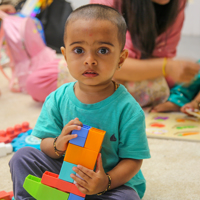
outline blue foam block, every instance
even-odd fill
[[[65,181],[73,183],[74,181],[70,176],[70,174],[76,174],[76,172],[71,169],[75,166],[77,166],[77,165],[64,161],[63,162],[59,175],[59,179],[61,179]]]
[[[84,200],[86,198],[82,197],[81,197],[72,193],[70,193],[68,200]]]
[[[69,143],[82,147],[84,147],[86,139],[86,138],[78,136],[76,137],[78,138],[71,139],[69,142]]]
[[[69,143],[82,147],[84,147],[85,143],[89,130],[91,127],[86,125],[83,125],[83,127],[81,127],[81,130],[73,130],[71,134],[77,134],[77,138],[75,138],[69,141]]]

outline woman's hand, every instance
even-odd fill
[[[188,114],[186,110],[187,109],[192,110],[190,111],[195,111],[193,110],[198,109],[198,103],[194,101],[192,101],[188,103],[181,107],[181,112]]]
[[[172,78],[172,80],[178,83],[188,83],[193,79],[200,69],[200,65],[196,63],[191,61],[181,60],[174,60],[168,59],[168,61],[166,67],[166,75]]]
[[[9,14],[10,13],[16,13],[16,11],[14,7],[14,6],[8,4],[6,5],[0,5],[0,10],[1,10]]]
[[[105,190],[108,186],[108,178],[103,168],[101,154],[99,154],[97,160],[97,166],[95,172],[92,170],[79,165],[77,167],[73,167],[73,169],[81,178],[73,174],[71,174],[71,177],[75,182],[76,180],[75,184],[80,191],[85,194],[90,195],[96,194]]]
[[[181,107],[181,112],[183,112],[187,114],[188,114],[186,110],[187,109],[188,109],[193,112],[196,110],[200,110],[200,92],[199,92],[194,99],[190,102]]]
[[[77,137],[77,134],[71,134],[70,135],[71,131],[76,130],[80,130],[82,125],[82,123],[78,120],[80,119],[76,118],[75,119],[70,121],[69,123],[65,125],[61,133],[57,139],[56,144],[56,148],[61,151],[65,151],[67,147],[68,141],[72,139]]]

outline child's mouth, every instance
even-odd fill
[[[84,72],[83,75],[87,77],[95,77],[99,75],[95,72],[93,71],[87,71],[89,72]]]

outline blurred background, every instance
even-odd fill
[[[188,3],[185,10],[185,18],[184,25],[182,31],[182,35],[181,40],[178,47],[177,56],[183,57],[187,58],[200,59],[200,0],[188,0]],[[71,3],[72,8],[75,9],[78,7],[89,3],[89,0],[81,0],[83,1],[77,0],[69,0],[67,1]]]
[[[187,6],[185,10],[185,14],[186,16],[182,33],[185,36],[199,36],[200,38],[200,0],[188,0],[188,2]],[[89,0],[81,0],[83,1],[77,0],[68,0],[68,2],[70,2],[74,10],[75,9],[81,5],[88,4],[89,2]]]

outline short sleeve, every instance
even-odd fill
[[[142,159],[150,158],[150,153],[147,140],[145,128],[145,117],[143,111],[140,109],[136,114],[131,117],[128,121],[124,120],[120,126],[120,133],[119,152],[119,157],[122,158]]]
[[[63,127],[62,118],[59,110],[57,105],[55,92],[53,92],[47,97],[44,103],[39,117],[33,130],[32,135],[33,135],[42,139],[43,138],[51,137],[54,138],[58,136],[61,132]]]

